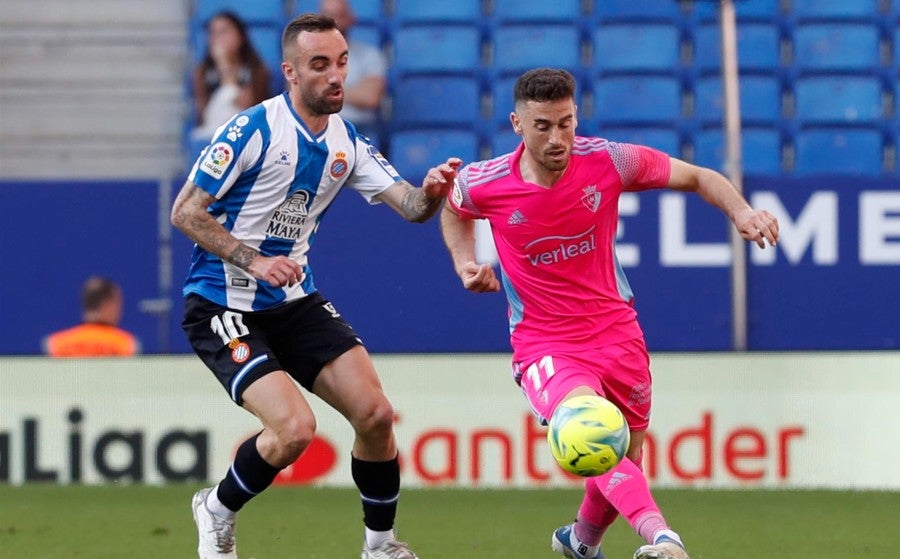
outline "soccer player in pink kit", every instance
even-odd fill
[[[724,212],[744,238],[764,247],[778,242],[778,223],[770,213],[752,209],[725,177],[710,169],[696,167],[651,148],[574,135],[577,122],[573,77],[564,70],[541,68],[523,73],[514,87],[515,111],[509,116],[514,130],[524,141],[513,153],[466,166],[459,173],[441,217],[443,236],[464,287],[475,292],[498,291],[501,284],[490,265],[475,263],[474,218],[489,220],[502,268],[502,282],[509,301],[514,376],[536,414],[544,423],[561,402],[578,395],[598,395],[618,405],[628,422],[632,440],[625,459],[606,474],[585,479],[585,494],[574,523],[555,530],[551,548],[571,559],[603,559],[600,544],[604,532],[620,514],[647,543],[635,552],[634,559],[688,559],[681,537],[669,527],[652,496],[641,468],[642,446],[651,408],[651,379],[648,354],[632,302],[632,293],[614,253],[620,193],[662,187],[695,193]]]

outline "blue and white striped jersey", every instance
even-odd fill
[[[335,114],[331,115],[326,130],[314,136],[294,111],[286,92],[236,115],[216,132],[211,145],[203,151],[190,172],[188,179],[217,199],[207,210],[236,238],[266,256],[287,255],[301,264],[304,274],[303,281],[290,287],[273,287],[195,245],[190,270],[183,289],[184,295],[195,293],[218,304],[242,311],[262,310],[304,297],[316,290],[307,256],[321,219],[343,186],[357,190],[368,202],[401,178],[392,166],[364,136],[359,135],[353,125]]]

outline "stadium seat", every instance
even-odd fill
[[[505,127],[495,130],[491,136],[490,141],[490,145],[491,157],[496,157],[500,155],[514,151],[522,140],[522,136],[515,133],[509,125]]]
[[[778,22],[783,15],[781,0],[752,0],[748,1],[738,1],[734,3],[737,21],[741,23],[755,21],[773,23]],[[718,21],[720,3],[716,1],[695,1],[693,4],[695,17],[701,22]]]
[[[400,175],[415,185],[420,184],[428,169],[452,156],[461,158],[465,164],[479,159],[479,137],[473,132],[462,130],[430,129],[419,129],[393,133],[391,138],[390,153],[390,161]]]
[[[679,2],[671,0],[593,0],[593,16],[596,22],[600,24],[607,22],[622,21],[648,22],[653,21],[666,21],[675,22],[683,18]]]
[[[840,128],[805,129],[798,132],[795,143],[794,170],[795,175],[833,174],[843,174],[876,176],[882,174],[883,157],[882,136],[878,130],[870,129]]]
[[[879,14],[879,0],[791,0],[792,16],[799,21],[818,20],[838,20],[842,21],[859,20],[871,20]]]
[[[546,66],[564,68],[577,72],[581,65],[581,52],[582,48],[579,31],[571,26],[555,25],[511,25],[497,27],[492,34],[493,56],[492,68],[501,73],[518,73],[536,67]]]
[[[195,24],[203,27],[211,17],[222,11],[229,11],[234,13],[248,25],[260,24],[273,25],[280,28],[287,22],[287,14],[284,0],[255,0],[251,2],[243,0],[196,0],[193,14],[191,20]]]
[[[477,27],[461,25],[417,25],[398,29],[394,32],[393,63],[393,71],[399,74],[431,72],[459,72],[473,74],[477,72],[481,62],[481,35]]]
[[[394,0],[394,8],[393,15],[395,24],[406,25],[413,23],[425,23],[432,24],[440,22],[450,22],[476,24],[482,20],[481,0],[455,0],[451,2],[445,2],[414,0]]]
[[[782,93],[780,81],[774,77],[752,75],[750,76],[741,76],[739,82],[741,118],[743,122],[763,123],[773,126],[782,118]],[[718,75],[711,75],[696,82],[694,102],[695,117],[703,123],[722,122],[725,110],[722,78]]]
[[[349,36],[352,40],[378,47],[381,47],[382,43],[382,35],[379,26],[368,24],[356,24],[349,32]]]
[[[770,72],[777,71],[781,66],[781,39],[778,27],[772,24],[758,23],[748,23],[737,26],[737,40],[738,66],[740,71],[755,71]],[[700,72],[719,72],[721,68],[721,34],[718,24],[701,25],[694,33],[694,64]]]
[[[880,64],[879,30],[874,26],[861,24],[813,23],[797,25],[794,34],[794,48],[793,65],[802,72],[811,71],[830,71],[834,72],[849,71],[871,72],[877,70]]]
[[[283,80],[280,69],[282,60],[281,40],[282,30],[271,26],[253,26],[248,28],[249,37],[257,52],[269,69],[273,79]]]
[[[682,116],[682,103],[680,81],[674,78],[657,76],[616,76],[612,77],[602,77],[594,82],[593,88],[594,96],[594,115],[600,127],[619,124],[672,124]]]
[[[654,148],[676,157],[680,157],[681,151],[681,140],[678,132],[671,128],[636,127],[616,128],[611,127],[600,129],[599,136],[614,142],[642,145]]]
[[[847,76],[815,76],[800,78],[795,85],[795,114],[801,125],[834,123],[861,124],[876,123],[883,115],[881,82],[876,78],[861,76],[849,75]]]
[[[506,126],[509,122],[509,115],[514,109],[513,95],[514,85],[519,76],[509,76],[500,78],[491,81],[491,116],[495,123]],[[580,84],[576,84],[575,100],[577,105],[581,107],[583,100],[583,92]]]
[[[350,0],[350,4],[357,18],[359,24],[363,24],[376,25],[383,21],[385,17],[382,0]]]
[[[403,128],[442,125],[455,127],[468,126],[477,127],[481,117],[481,94],[478,80],[473,78],[445,76],[414,76],[400,79],[394,82],[392,124],[396,127]]]
[[[593,68],[603,73],[642,72],[671,73],[680,67],[681,42],[679,29],[675,25],[662,23],[652,24],[623,24],[598,25],[593,34]]]
[[[741,133],[742,155],[742,170],[744,174],[759,175],[773,175],[782,173],[782,143],[780,134],[775,128],[743,128]],[[726,167],[727,148],[723,131],[719,128],[701,130],[694,138],[694,162],[698,165],[715,169],[724,172],[728,171]]]
[[[579,21],[582,17],[580,0],[555,0],[551,2],[544,0],[494,0],[492,17],[494,21],[501,23],[508,22],[514,22],[544,24],[548,22],[565,22],[570,23]]]

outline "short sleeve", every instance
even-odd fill
[[[617,170],[625,190],[641,190],[666,186],[669,182],[671,167],[669,156],[665,153],[649,147],[634,144],[610,142],[608,149],[611,158]]]
[[[261,106],[257,105],[251,111],[240,113],[218,129],[215,134],[211,145],[204,149],[195,163],[188,177],[190,181],[217,199],[222,198],[245,170],[256,164],[263,153],[263,136],[268,137],[268,126],[265,119],[265,113]]]
[[[458,174],[453,187],[448,194],[448,201],[457,214],[463,219],[482,219],[483,217],[471,197],[469,189],[469,173],[470,167],[466,165]]]
[[[402,179],[394,168],[372,143],[365,137],[357,134],[355,138],[356,154],[356,162],[352,174],[345,185],[360,193],[370,204],[378,204],[372,199],[392,185]]]

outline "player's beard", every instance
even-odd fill
[[[302,96],[303,102],[312,113],[319,115],[327,115],[340,112],[343,106],[343,95],[337,100],[329,100],[325,95],[334,90],[330,89],[319,95],[311,91],[303,91]]]
[[[570,152],[567,150],[563,157],[559,159],[552,158],[548,150],[543,153],[540,162],[548,171],[555,172],[565,170],[568,164],[570,156]]]

